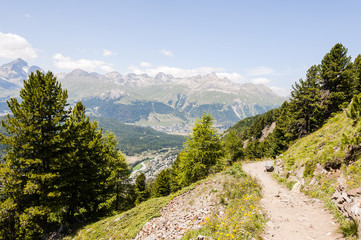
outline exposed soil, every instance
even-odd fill
[[[299,192],[291,192],[285,187],[276,182],[269,173],[265,172],[265,162],[244,163],[243,167],[244,171],[251,175],[259,180],[263,188],[263,198],[261,201],[263,209],[265,210],[270,220],[267,224],[268,226],[263,237],[266,240],[272,239],[283,240],[309,240],[307,239],[327,240],[344,239],[342,234],[338,233],[338,224],[336,224],[332,214],[327,211],[321,201],[317,199],[312,199]]]
[[[153,240],[164,239],[168,240],[173,239],[180,239],[188,229],[196,229],[201,227],[200,223],[207,217],[211,216],[212,212],[221,210],[222,206],[219,202],[218,194],[222,191],[223,187],[222,184],[225,179],[225,176],[218,176],[208,181],[197,185],[196,188],[177,197],[170,201],[167,206],[162,209],[161,216],[153,219],[144,225],[142,229],[135,238],[135,240]]]

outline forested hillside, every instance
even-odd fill
[[[338,43],[325,55],[320,64],[312,66],[308,69],[305,79],[302,79],[294,84],[290,99],[280,107],[258,116],[242,120],[231,128],[239,135],[242,140],[249,140],[244,151],[247,158],[274,157],[285,151],[290,146],[293,141],[311,133],[323,126],[327,119],[346,107],[354,96],[360,93],[361,63],[361,55],[357,56],[354,61],[347,54],[347,49],[342,44]],[[263,130],[272,124],[274,123],[275,127],[269,135],[264,139],[261,138]]]
[[[13,97],[7,102],[11,111],[1,123],[4,131],[0,136],[1,143],[7,146],[5,158],[0,163],[0,239],[44,239],[56,237],[69,233],[74,226],[129,209],[151,197],[165,196],[221,170],[224,165],[224,148],[215,128],[214,129],[212,116],[205,115],[197,121],[192,133],[187,140],[184,149],[171,169],[165,169],[160,172],[154,182],[147,183],[143,173],[137,177],[135,184],[130,183],[128,167],[124,155],[116,147],[116,138],[113,133],[103,131],[99,126],[97,121],[90,120],[85,113],[85,107],[80,101],[69,109],[67,99],[68,95],[51,72],[45,73],[38,71],[30,74],[28,80],[24,81],[24,87],[20,92],[21,101]],[[145,135],[155,131],[136,127],[129,127],[127,131],[137,137],[137,131]],[[104,128],[114,128],[114,122],[102,119]],[[168,140],[164,144],[172,144],[172,136]],[[145,140],[150,142],[152,137]],[[153,144],[157,146],[157,141]]]
[[[99,123],[99,127],[103,128],[105,131],[109,131],[113,132],[116,138],[117,143],[117,147],[125,154],[129,156],[143,152],[149,150],[160,150],[164,148],[177,148],[179,151],[183,146],[183,142],[186,140],[183,136],[167,134],[162,132],[157,131],[148,127],[141,127],[132,125],[128,125],[113,119],[94,117],[90,118],[95,120]]]
[[[183,136],[167,134],[162,132],[157,131],[148,127],[143,127],[132,125],[128,125],[113,119],[102,118],[98,117],[91,117],[92,120],[96,120],[99,124],[99,127],[105,131],[109,131],[114,133],[116,140],[118,149],[128,156],[141,153],[148,150],[160,150],[164,148],[175,148],[179,151],[181,149],[185,140]],[[0,156],[4,155],[5,145],[0,143],[0,149],[1,153]],[[0,133],[6,133],[4,128],[0,126]],[[0,120],[6,119],[4,117],[0,117]]]

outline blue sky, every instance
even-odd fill
[[[17,1],[3,1],[0,11],[0,65],[20,57],[24,59],[31,65],[36,65],[54,72],[68,72],[75,68],[102,73],[113,70],[125,74],[130,72],[154,74],[160,70],[177,76],[186,76],[215,72],[222,77],[228,77],[234,81],[243,83],[247,82],[262,83],[270,87],[280,94],[288,94],[293,83],[304,77],[307,70],[311,65],[320,63],[323,57],[338,41],[349,49],[349,55],[355,57],[361,53],[361,1],[352,0],[348,1],[307,1],[257,1],[233,1],[189,0],[176,1],[141,0],[118,1],[113,0],[89,1]]]

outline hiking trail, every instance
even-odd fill
[[[263,189],[263,197],[261,201],[262,206],[270,220],[267,223],[267,227],[263,236],[265,240],[277,239],[278,240],[310,240],[314,239],[321,240],[327,240],[344,239],[341,233],[338,233],[338,225],[329,211],[325,209],[323,202],[317,199],[312,199],[299,192],[292,192],[285,187],[276,182],[269,173],[265,172],[265,162],[253,162],[243,164],[243,168],[245,172],[258,179]]]

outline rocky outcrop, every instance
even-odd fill
[[[222,179],[214,179],[200,184],[193,190],[185,193],[175,198],[169,202],[167,206],[162,209],[161,216],[156,218],[145,224],[134,240],[137,240],[180,239],[185,234],[187,230],[201,228],[201,224],[206,218],[211,216],[213,213],[217,212],[221,215],[223,214],[223,210],[222,204],[219,204],[218,194],[223,190]],[[199,235],[196,239],[205,239],[209,240],[211,238]]]
[[[345,191],[344,187],[340,185],[339,185],[334,193],[331,198],[332,200],[335,204],[340,212],[348,219],[357,221],[360,226],[361,222],[361,187],[359,188],[352,189],[348,191]]]

